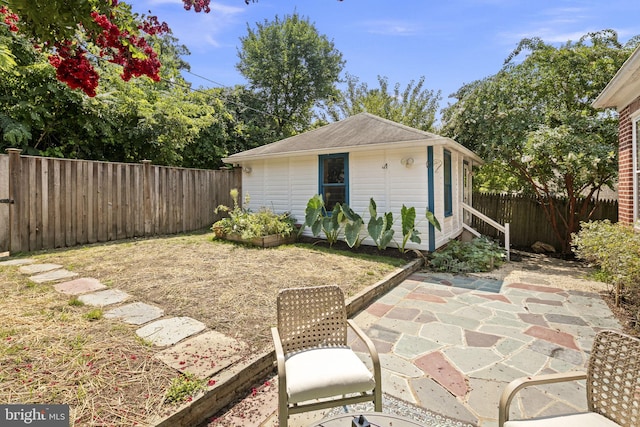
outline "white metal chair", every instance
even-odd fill
[[[526,377],[512,381],[503,392],[499,405],[499,427],[607,427],[611,426],[636,427],[640,426],[640,339],[615,331],[601,331],[595,337],[586,372],[573,372]],[[522,420],[509,420],[510,405],[517,392],[528,386],[556,383],[577,380],[586,380],[586,385],[588,412]]]
[[[318,287],[293,288],[280,291],[277,300],[277,327],[271,328],[276,352],[279,387],[279,427],[287,427],[289,415],[304,412],[367,401],[373,401],[376,412],[382,411],[381,372],[379,357],[373,343],[352,320],[347,319],[344,295],[339,286],[322,286]],[[347,344],[347,327],[351,328],[366,345],[369,351],[373,368],[373,373]]]

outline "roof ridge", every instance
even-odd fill
[[[391,125],[401,128],[405,130],[410,131],[417,132],[427,136],[434,137],[443,137],[434,133],[415,128],[383,117],[367,112],[363,112],[356,115],[348,117],[350,118],[362,114],[366,114],[372,118]]]

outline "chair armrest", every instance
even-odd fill
[[[347,323],[349,326],[355,333],[366,345],[370,354],[372,360],[374,377],[375,383],[377,388],[381,387],[381,370],[380,359],[376,348],[373,342],[352,319],[347,319]],[[381,402],[376,401],[376,405],[381,405]],[[381,410],[381,406],[380,406],[375,410]]]
[[[499,404],[499,421],[498,426],[503,427],[504,423],[509,420],[509,409],[512,400],[521,389],[531,386],[548,384],[571,381],[583,380],[587,378],[587,374],[584,372],[569,372],[565,373],[561,373],[541,375],[520,378],[510,382],[502,393]]]
[[[278,381],[279,393],[280,399],[287,396],[286,387],[286,377],[285,360],[285,356],[283,348],[277,327],[272,327],[271,330],[273,340],[275,349],[276,358],[278,374]]]

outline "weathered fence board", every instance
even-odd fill
[[[472,199],[474,208],[501,224],[510,223],[510,238],[512,247],[529,247],[537,241],[548,243],[560,249],[561,245],[544,213],[543,209],[536,199],[527,196],[496,194],[474,193]],[[602,200],[597,203],[592,202],[589,208],[595,210],[590,220],[600,220],[607,219],[617,223],[618,213],[618,205],[616,200]],[[502,238],[495,229],[473,218],[472,227],[484,235],[496,238]],[[566,200],[561,199],[554,200],[562,210],[566,208]]]
[[[9,191],[9,160],[8,156],[0,156],[0,254],[2,254],[9,251],[10,232],[9,223],[9,210],[10,206]]]
[[[210,226],[217,218],[213,211],[220,204],[233,205],[229,193],[232,188],[241,189],[241,170],[204,170],[157,166],[145,161],[141,164],[131,164],[21,156],[18,150],[9,149],[9,155],[0,155],[0,199],[12,199],[14,204],[0,203],[0,251],[23,252],[136,237],[187,232]]]

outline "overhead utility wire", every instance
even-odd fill
[[[226,96],[226,101],[234,105],[248,109],[261,114],[275,118],[280,120],[289,121],[288,119],[284,119],[273,114],[268,112],[251,107],[244,104],[232,101]],[[206,77],[197,74],[187,70],[185,72],[199,78],[224,88],[229,87]],[[200,90],[191,88],[191,90],[200,92],[201,93],[205,93]]]

